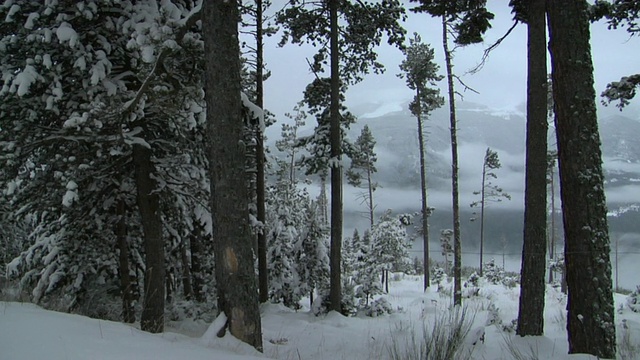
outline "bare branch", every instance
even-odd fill
[[[485,49],[481,60],[479,64],[474,67],[466,72],[468,74],[474,74],[480,71],[484,66],[491,52],[497,48],[511,33],[519,23],[519,21],[515,20],[512,26],[508,29],[506,33],[487,48]]]

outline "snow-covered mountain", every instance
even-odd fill
[[[502,162],[504,172],[524,172],[525,136],[525,115],[522,109],[493,109],[477,104],[461,102],[458,106],[457,117],[461,177],[477,172],[481,169],[482,156],[486,147],[490,147],[498,152]],[[406,105],[400,106],[381,105],[377,109],[372,105],[350,132],[350,136],[356,137],[361,127],[367,124],[377,140],[376,151],[379,155],[378,168],[379,181],[390,186],[419,187],[417,128],[416,120],[409,112]],[[600,131],[606,179],[610,188],[640,183],[640,122],[621,115],[611,115],[600,119]],[[450,140],[448,107],[445,106],[433,112],[427,121],[427,164],[431,187],[438,189],[449,185],[450,167]],[[479,158],[475,156],[470,160],[469,152],[474,153],[474,150],[483,150],[479,157],[480,164],[473,164]],[[554,143],[556,139],[550,138],[550,144]]]

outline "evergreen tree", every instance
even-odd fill
[[[442,21],[442,31],[443,45],[447,75],[449,108],[452,161],[452,198],[454,253],[454,305],[461,305],[462,301],[461,284],[461,247],[459,209],[458,164],[457,135],[457,124],[455,106],[455,96],[453,66],[453,50],[450,50],[449,37],[450,31],[454,36],[454,43],[462,46],[482,42],[482,36],[490,26],[489,21],[495,16],[486,10],[486,0],[462,1],[432,0],[410,0],[421,4],[412,11],[429,13],[432,17],[440,17]]]
[[[453,248],[451,242],[452,242],[453,230],[449,229],[442,229],[440,239],[442,254],[444,258],[445,268],[445,273],[448,274],[450,265],[449,254],[453,254]]]
[[[565,259],[568,290],[568,307],[567,323],[569,346],[569,353],[587,353],[603,358],[615,358],[616,344],[610,258],[610,243],[608,233],[606,202],[603,183],[602,161],[593,83],[593,68],[591,56],[588,5],[587,1],[555,2],[547,2],[555,114],[555,123],[557,138],[565,237]]]
[[[298,271],[301,280],[309,294],[310,298],[311,306],[313,306],[314,294],[314,290],[321,291],[326,291],[329,285],[329,229],[322,221],[319,207],[317,202],[307,201],[305,206],[303,231],[300,236],[301,248],[301,255],[297,261]]]
[[[398,271],[404,268],[408,260],[408,252],[410,245],[408,241],[405,226],[399,219],[391,216],[391,212],[389,209],[373,227],[371,231],[371,247],[370,256],[377,263],[378,263],[383,274],[383,282],[385,286],[385,290],[388,294],[388,277],[390,271]]]
[[[426,166],[426,155],[423,120],[429,116],[430,112],[443,105],[445,100],[439,95],[439,89],[429,88],[428,85],[435,86],[435,81],[440,81],[443,77],[437,74],[439,67],[434,62],[434,51],[427,44],[423,44],[419,35],[415,33],[414,38],[410,40],[410,45],[404,50],[405,58],[399,67],[403,72],[402,76],[406,77],[408,87],[416,92],[410,106],[411,113],[417,118],[418,128],[418,140],[420,156],[421,202],[423,249],[424,283],[424,290],[429,287],[429,229],[428,220],[432,209],[428,207]]]
[[[370,227],[373,227],[374,221],[374,212],[375,208],[373,194],[377,187],[377,182],[372,181],[372,174],[378,171],[375,166],[377,159],[374,149],[376,142],[368,126],[364,125],[360,135],[354,144],[354,149],[350,166],[346,173],[347,182],[354,187],[361,187],[364,179],[365,183],[364,186],[368,191],[363,197],[363,201],[366,205],[370,222]]]
[[[38,234],[33,233],[35,242],[16,259],[13,269],[23,272],[25,282],[34,281],[34,300],[41,300],[46,293],[63,289],[74,301],[71,306],[81,306],[83,291],[93,279],[117,280],[118,272],[123,284],[131,271],[123,261],[128,253],[132,257],[143,255],[146,262],[142,267],[156,270],[147,274],[142,329],[156,332],[162,330],[164,275],[163,236],[157,213],[145,210],[156,208],[169,176],[174,184],[191,185],[192,178],[186,179],[184,169],[202,153],[200,143],[193,147],[193,157],[186,155],[191,135],[198,133],[197,115],[201,96],[199,69],[193,55],[203,53],[196,37],[186,36],[195,22],[194,9],[187,4],[176,7],[172,3],[149,1],[108,3],[93,1],[82,3],[63,1],[48,5],[31,2],[12,10],[10,2],[0,7],[0,11],[10,12],[9,21],[0,26],[4,41],[21,37],[26,40],[4,46],[2,69],[4,75],[2,111],[15,115],[3,117],[1,137],[10,139],[11,146],[3,147],[3,156],[10,160],[2,181],[21,185],[11,200],[21,204],[21,217],[38,218]],[[148,230],[144,234],[147,251],[138,248],[137,241],[130,250],[121,240],[144,235],[133,230],[144,222]],[[129,211],[137,211],[140,219],[132,216],[129,228],[117,225]],[[110,249],[117,238],[121,255],[118,262]],[[38,200],[32,196],[45,186],[51,190]],[[45,249],[45,256],[35,258],[28,254]],[[25,167],[35,169],[33,178],[20,169]],[[48,268],[37,281],[33,275],[42,268]],[[171,56],[178,47],[183,51],[180,58]],[[183,166],[170,166],[179,157]],[[28,62],[27,72],[16,71]],[[185,187],[172,186],[182,193]],[[16,46],[29,47],[26,52]],[[183,96],[174,96],[178,89]]]
[[[481,196],[480,200],[472,202],[469,206],[476,207],[480,206],[480,267],[480,276],[483,275],[482,269],[484,264],[483,259],[485,209],[488,202],[499,202],[505,199],[511,200],[510,195],[504,192],[503,189],[492,183],[491,179],[497,179],[497,175],[495,171],[501,167],[497,152],[487,148],[483,162],[482,181],[481,190],[476,191],[472,194]]]
[[[369,70],[380,71],[384,68],[377,60],[377,54],[373,51],[386,33],[389,43],[398,45],[402,43],[405,31],[398,22],[405,14],[398,0],[387,0],[377,3],[330,0],[326,2],[290,2],[289,6],[278,14],[277,22],[286,26],[282,45],[290,38],[293,43],[301,43],[306,41],[320,47],[311,64],[312,70],[317,75],[323,71],[329,59],[330,75],[329,79],[318,76],[305,92],[305,101],[319,120],[314,136],[308,139],[314,142],[312,156],[317,159],[315,168],[311,172],[325,171],[327,167],[331,169],[331,243],[330,309],[337,311],[341,310],[341,260],[343,213],[342,206],[342,123],[350,117],[341,116],[341,95],[349,84],[359,81]],[[341,27],[339,20],[345,22]]]
[[[384,266],[376,256],[371,241],[371,233],[367,230],[360,241],[355,246],[356,251],[355,256],[356,260],[354,270],[354,283],[356,284],[355,295],[359,300],[361,308],[369,305],[369,300],[375,296],[383,293],[382,285],[379,279],[379,274],[384,271]]]

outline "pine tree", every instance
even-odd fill
[[[439,67],[434,62],[434,51],[427,44],[423,44],[419,35],[415,33],[414,38],[410,40],[410,45],[404,50],[405,60],[400,64],[400,68],[403,72],[402,76],[406,77],[408,87],[416,92],[410,106],[411,113],[417,118],[418,128],[418,140],[420,156],[421,198],[421,203],[423,246],[424,286],[425,291],[429,285],[429,229],[428,220],[432,209],[428,207],[426,167],[426,152],[423,120],[429,117],[430,112],[444,104],[444,100],[439,94],[439,89],[429,88],[428,85],[435,86],[435,81],[440,81],[443,77],[437,74]]]
[[[489,202],[499,202],[505,199],[511,200],[510,194],[505,193],[503,189],[492,183],[491,179],[497,179],[497,175],[494,170],[501,168],[497,152],[487,148],[483,162],[482,181],[481,190],[476,191],[472,194],[481,196],[480,200],[472,202],[469,206],[474,207],[480,206],[480,267],[479,265],[480,276],[484,275],[482,269],[484,264],[483,259],[484,231],[485,215],[485,210]]]
[[[374,212],[375,208],[373,194],[377,187],[377,182],[372,181],[372,174],[378,171],[374,165],[377,161],[377,157],[374,149],[376,142],[368,126],[364,125],[360,135],[354,144],[354,148],[350,166],[346,173],[347,182],[354,187],[361,187],[364,179],[364,186],[368,193],[362,195],[363,201],[366,205],[370,222],[370,227],[373,227],[374,221]]]
[[[482,42],[482,36],[490,26],[489,21],[495,16],[486,9],[486,0],[470,1],[424,0],[410,0],[421,4],[412,11],[429,13],[432,17],[440,17],[442,21],[442,31],[443,45],[447,75],[451,143],[452,161],[452,198],[454,253],[454,305],[461,305],[462,301],[461,284],[461,250],[459,206],[458,165],[457,134],[457,124],[455,106],[455,96],[453,66],[453,50],[450,50],[449,37],[450,32],[454,34],[454,42],[462,46]]]
[[[301,280],[309,294],[310,298],[310,306],[313,306],[314,296],[314,291],[326,291],[329,285],[329,229],[322,221],[319,207],[317,202],[307,201],[305,205],[303,230],[300,236],[301,255],[297,260],[298,271]]]
[[[315,173],[331,168],[331,246],[330,309],[337,311],[341,310],[342,277],[340,268],[341,260],[343,212],[342,205],[342,155],[344,151],[342,144],[342,124],[354,119],[341,114],[343,101],[342,96],[348,85],[361,80],[362,76],[371,70],[382,71],[383,67],[377,60],[377,55],[373,50],[387,34],[389,44],[401,45],[405,33],[398,21],[404,16],[404,10],[396,0],[391,0],[375,3],[330,0],[321,3],[292,2],[277,15],[277,22],[286,27],[282,45],[290,38],[293,43],[302,43],[306,41],[320,47],[313,59],[312,70],[317,75],[324,71],[325,64],[329,63],[330,73],[329,79],[318,76],[305,92],[305,101],[319,120],[313,137],[308,138],[308,142],[313,142],[311,153],[315,160],[309,171]],[[340,19],[346,23],[343,27],[339,24]]]
[[[554,100],[562,201],[565,235],[565,260],[568,290],[567,321],[569,353],[587,353],[603,358],[615,358],[616,344],[610,258],[610,243],[608,233],[606,202],[603,183],[602,161],[593,83],[593,68],[591,56],[588,5],[587,1],[555,2],[547,2]]]
[[[407,237],[405,226],[398,218],[392,217],[390,209],[388,210],[373,227],[370,234],[371,238],[371,256],[374,261],[379,264],[383,276],[382,277],[385,286],[385,290],[388,294],[388,280],[389,272],[401,270],[407,262],[408,256],[409,243]]]
[[[227,327],[234,336],[262,351],[262,332],[254,270],[251,236],[248,225],[248,199],[245,185],[238,186],[238,181],[245,178],[244,169],[245,150],[242,141],[243,124],[241,115],[242,107],[240,81],[240,65],[238,35],[239,10],[237,1],[215,2],[203,2],[203,33],[205,52],[219,55],[206,61],[206,91],[211,189],[211,202],[214,231],[214,249],[216,260],[216,276],[219,308],[228,318]]]

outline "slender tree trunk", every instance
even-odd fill
[[[448,96],[450,112],[450,127],[452,160],[452,202],[454,242],[454,305],[462,305],[461,280],[461,239],[460,228],[459,205],[458,172],[457,130],[456,129],[457,124],[455,108],[455,95],[453,79],[453,74],[452,55],[449,49],[446,16],[442,16],[443,45],[447,72],[448,92]]]
[[[263,81],[264,77],[263,70],[263,0],[256,0],[256,105],[264,110],[264,105],[263,101],[264,95]],[[257,220],[266,225],[265,190],[265,166],[264,137],[261,128],[257,133],[256,159],[257,171],[256,196],[257,194]],[[259,288],[259,301],[263,303],[268,301],[268,277],[267,254],[267,247],[266,234],[263,228],[258,234],[258,250],[257,254],[258,258]]]
[[[417,118],[418,126],[418,138],[420,157],[421,196],[422,225],[423,239],[423,258],[424,280],[423,289],[426,290],[429,286],[430,282],[429,251],[429,229],[428,220],[430,213],[428,206],[427,197],[426,156],[425,142],[424,138],[423,125],[421,114],[422,112],[420,103],[418,100],[418,114]],[[416,86],[417,98],[420,99],[420,88]]]
[[[321,175],[321,191],[320,196],[321,204],[320,208],[322,220],[322,223],[326,225],[329,223],[328,208],[328,202],[326,188],[326,174],[322,174],[324,175]]]
[[[555,199],[555,184],[553,167],[551,167],[550,179],[551,195],[551,213],[550,215],[551,219],[550,240],[550,244],[549,248],[550,254],[549,256],[550,260],[555,260]],[[549,269],[549,283],[552,284],[554,280],[553,270]]]
[[[164,330],[165,280],[165,257],[164,244],[162,236],[162,225],[159,207],[159,195],[155,192],[157,183],[152,177],[155,169],[151,159],[151,150],[141,145],[133,145],[133,160],[135,167],[135,179],[137,190],[137,201],[142,223],[144,238],[145,262],[144,296],[141,323],[141,330],[153,333],[158,333]]]
[[[122,315],[124,323],[131,323],[135,322],[135,309],[133,305],[133,299],[132,286],[130,276],[129,253],[129,247],[127,239],[126,212],[126,205],[124,200],[119,200],[117,206],[117,214],[119,217],[116,227],[117,244],[119,251],[119,269],[121,286],[122,302]]]
[[[389,294],[389,270],[384,270],[385,276],[385,293]]]
[[[173,291],[175,287],[173,278],[174,276],[173,271],[174,273],[173,268],[170,267],[166,273],[165,280],[165,295],[166,303],[171,304],[173,300]]]
[[[189,253],[188,255],[186,240],[183,239],[180,248],[181,253],[182,273],[183,294],[186,300],[192,300],[193,296],[192,278],[189,257]]]
[[[519,306],[517,333],[521,336],[538,336],[543,334],[544,322],[544,312],[546,257],[546,236],[547,186],[546,171],[548,167],[547,158],[547,72],[546,61],[545,0],[531,0],[529,4],[527,16],[528,24],[528,73],[527,96],[527,129],[526,152],[525,197],[524,232],[521,273],[521,290]]]
[[[333,162],[331,169],[331,238],[330,261],[330,310],[341,312],[342,287],[341,280],[341,256],[343,215],[342,188],[341,141],[340,117],[339,108],[340,90],[339,67],[338,21],[337,12],[338,0],[329,0],[330,20],[331,83],[330,128],[331,155]]]
[[[481,196],[481,203],[480,226],[480,254],[479,275],[483,277],[483,254],[484,232],[484,221],[485,199],[485,194],[486,172],[487,166],[486,161],[483,165],[482,179]]]
[[[592,60],[591,56],[588,5],[587,1],[548,1],[550,44],[557,139],[560,170],[561,194],[565,235],[565,259],[568,290],[568,307],[567,323],[569,346],[569,353],[589,353],[601,358],[614,358],[616,353],[616,343],[610,257],[606,202],[603,183],[602,160],[596,110]]]
[[[240,95],[241,87],[238,33],[239,5],[237,1],[204,1],[203,6],[203,31],[206,54],[216,54],[206,62],[206,93],[210,173],[211,183],[211,204],[214,229],[213,236],[218,303],[218,307],[228,318],[226,326],[234,336],[262,351],[261,322],[253,255],[253,239],[249,227],[248,200],[244,169],[246,149],[242,141],[243,136],[242,105]]]
[[[203,268],[202,266],[204,254],[202,240],[203,242],[202,225],[196,221],[194,224],[193,232],[190,237],[191,265],[192,285],[194,298],[198,302],[205,302],[205,297],[203,293],[204,279]]]
[[[369,201],[368,205],[369,211],[370,227],[372,230],[374,223],[374,209],[373,190],[373,186],[371,178],[371,167],[367,165],[367,177],[368,191]],[[370,159],[368,155],[367,156],[367,164],[370,164]]]

